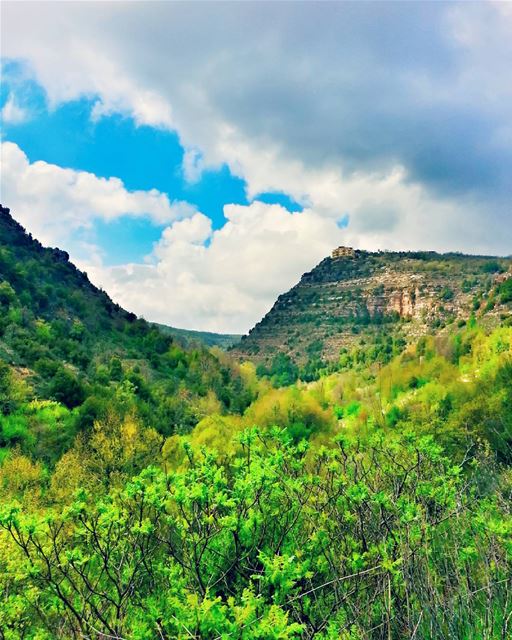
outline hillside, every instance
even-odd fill
[[[109,345],[108,351],[114,351],[116,347],[126,352],[129,348],[129,327],[135,327],[137,323],[136,315],[123,310],[110,299],[107,294],[92,285],[86,274],[78,270],[69,260],[69,254],[59,249],[45,248],[29,234],[12,218],[8,209],[0,207],[0,282],[4,312],[1,318],[2,336],[0,340],[0,354],[13,364],[23,366],[34,362],[41,357],[61,357],[68,360],[75,368],[85,371],[91,360]],[[36,340],[28,345],[26,339],[33,333]],[[23,322],[16,322],[19,315],[24,315]]]
[[[171,336],[180,341],[185,345],[202,344],[209,347],[218,347],[222,349],[227,349],[237,344],[241,340],[241,335],[237,334],[222,334],[213,332],[183,329],[170,326],[158,323],[151,323],[158,327],[163,333]]]
[[[483,318],[491,326],[499,323],[502,316],[510,313],[510,293],[500,293],[500,287],[511,287],[503,283],[510,274],[512,259],[492,256],[474,256],[459,254],[440,254],[433,252],[369,252],[356,250],[353,255],[325,258],[311,271],[303,275],[299,283],[279,297],[270,311],[232,351],[238,357],[251,357],[267,365],[277,354],[283,354],[298,365],[311,368],[317,363],[332,363],[338,361],[340,353],[347,353],[357,346],[374,345],[392,352],[392,348],[412,342],[422,335],[437,333],[448,325],[465,323],[472,314]]]
[[[67,253],[59,249],[45,248],[19,225],[10,214],[9,209],[0,207],[0,373],[5,387],[7,378],[23,391],[22,398],[35,401],[58,401],[67,408],[66,420],[69,425],[56,436],[64,448],[78,431],[92,427],[94,421],[106,415],[124,393],[140,415],[161,433],[167,434],[192,428],[204,414],[207,406],[223,407],[224,411],[239,411],[248,400],[244,391],[244,384],[236,365],[226,361],[222,362],[200,343],[184,346],[170,335],[123,309],[89,281],[88,277],[71,263]],[[18,418],[17,427],[0,423],[0,448],[16,442],[29,448],[36,440],[33,432],[41,429],[45,417],[30,415]]]

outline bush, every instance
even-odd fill
[[[25,637],[71,638],[92,627],[103,636],[131,638],[272,638],[291,639],[368,638],[368,630],[381,629],[376,638],[444,640],[448,638],[506,638],[512,567],[510,553],[512,519],[508,497],[498,491],[492,501],[485,496],[485,486],[498,481],[497,470],[492,464],[475,458],[475,472],[467,471],[449,461],[431,439],[414,435],[356,440],[340,437],[335,448],[310,453],[304,445],[292,446],[285,437],[254,431],[242,433],[236,441],[240,455],[220,462],[209,450],[186,448],[185,469],[169,473],[152,466],[103,498],[81,488],[69,508],[47,515],[20,512],[18,504],[5,504],[0,514],[0,526],[6,533],[1,550],[4,567],[0,581],[2,623],[17,631],[22,624]]]
[[[504,281],[499,287],[498,292],[501,304],[512,302],[512,277]]]
[[[85,395],[85,391],[80,381],[71,373],[64,369],[59,369],[53,378],[50,385],[50,394],[56,401],[60,402],[69,408],[73,408],[80,405],[84,401]]]
[[[16,298],[16,294],[13,288],[8,282],[2,281],[0,284],[0,306],[8,307],[14,302]]]

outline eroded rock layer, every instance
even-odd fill
[[[299,283],[278,298],[273,307],[242,341],[235,351],[240,357],[249,356],[266,362],[279,352],[283,352],[297,362],[305,362],[313,355],[328,360],[338,358],[341,349],[349,347],[361,341],[366,336],[380,332],[400,334],[406,342],[455,322],[464,322],[473,314],[487,315],[490,322],[509,312],[509,306],[500,303],[500,297],[493,295],[493,290],[511,276],[511,259],[488,256],[471,256],[459,254],[438,254],[434,252],[382,252],[374,253],[356,250],[353,255],[325,258],[311,271],[303,275]]]

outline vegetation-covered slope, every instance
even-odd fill
[[[235,411],[243,409],[249,400],[237,365],[197,344],[188,349],[175,342],[172,337],[113,303],[107,295],[92,285],[85,274],[76,269],[62,250],[44,248],[26,233],[5,208],[0,208],[0,390],[0,407],[14,416],[3,423],[0,433],[0,448],[14,444],[44,448],[41,431],[65,447],[78,431],[92,427],[94,420],[105,417],[110,408],[123,398],[131,396],[139,414],[160,433],[168,434],[189,429],[211,408]],[[24,405],[27,400],[55,400],[64,405],[56,417],[47,416],[53,412],[47,407],[40,410],[37,405]],[[14,398],[6,399],[6,389],[12,387],[18,390]],[[57,425],[50,436],[46,420]]]
[[[149,348],[145,338],[169,340],[157,330],[113,308],[101,293],[86,285],[103,325],[95,329],[95,314],[81,316],[68,301],[84,276],[73,276],[70,264],[62,272],[49,251],[35,248],[18,228],[22,251],[7,242],[2,248],[3,333],[0,372],[0,424],[3,442],[0,463],[0,636],[6,640],[70,638],[190,639],[441,640],[505,640],[512,631],[512,340],[507,304],[512,298],[509,279],[494,283],[488,297],[500,310],[438,328],[391,353],[356,343],[338,358],[335,371],[318,370],[318,380],[283,386],[284,379],[257,378],[253,364],[236,365],[226,355],[179,348],[170,340],[162,350]],[[66,328],[80,321],[90,361],[74,362],[75,337],[54,333],[53,316],[61,317]],[[71,377],[82,391],[75,407],[54,381],[59,371]],[[46,282],[65,291],[48,297],[52,314],[32,301]],[[51,340],[42,341],[37,328],[48,325]],[[20,331],[32,349],[23,351],[16,339]],[[44,358],[54,364],[44,369],[37,363]],[[37,281],[24,268],[28,260]],[[179,422],[187,410],[194,419]]]
[[[238,334],[223,334],[212,332],[183,329],[157,323],[153,323],[164,333],[168,334],[179,340],[185,345],[203,344],[209,347],[218,347],[222,349],[226,349],[238,343],[242,336]]]

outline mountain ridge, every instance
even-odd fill
[[[498,291],[501,284],[511,276],[512,261],[509,257],[461,254],[454,252],[443,254],[432,251],[373,252],[354,250],[352,255],[325,258],[310,271],[305,273],[294,287],[279,296],[271,309],[231,351],[239,358],[250,357],[267,364],[277,352],[302,365],[316,358],[321,361],[335,361],[343,350],[350,349],[364,338],[372,340],[382,332],[408,342],[454,322],[464,323],[474,314],[486,317],[487,322],[497,321],[500,313],[510,313],[508,303],[503,304]]]

